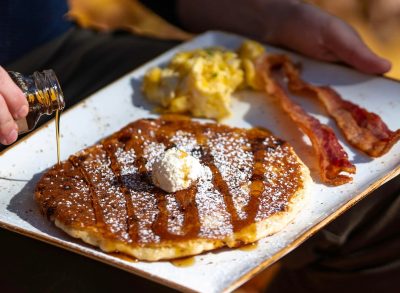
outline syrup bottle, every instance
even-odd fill
[[[20,134],[28,132],[34,129],[43,114],[50,115],[55,112],[57,114],[64,109],[65,105],[63,94],[56,76],[53,70],[45,70],[42,72],[35,72],[31,75],[25,76],[17,72],[8,72],[13,81],[20,87],[26,96],[29,104],[29,112],[26,118],[16,120],[18,127],[18,133]]]

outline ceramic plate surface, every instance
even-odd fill
[[[166,261],[150,263],[146,262],[134,262],[104,253],[99,250],[69,236],[56,228],[41,215],[33,199],[34,186],[45,170],[56,163],[56,150],[54,121],[45,125],[5,152],[0,157],[0,226],[7,229],[47,242],[184,291],[213,292],[230,291],[299,245],[306,239],[370,192],[388,180],[400,173],[400,143],[396,144],[388,154],[378,159],[370,159],[348,145],[332,121],[324,116],[323,109],[311,99],[295,98],[310,113],[334,128],[357,170],[353,183],[331,188],[320,183],[316,162],[308,141],[298,130],[272,99],[252,92],[240,92],[233,102],[234,115],[223,123],[233,126],[245,127],[260,126],[268,128],[276,135],[288,141],[311,170],[314,181],[309,194],[310,201],[297,218],[280,233],[261,240],[254,250],[223,249],[196,256],[194,264],[187,267],[178,267]],[[62,150],[62,160],[81,149],[91,145],[137,119],[154,116],[150,111],[151,107],[144,100],[140,90],[142,77],[149,68],[166,63],[178,51],[202,47],[219,46],[236,49],[244,39],[240,37],[218,32],[209,32],[175,48],[111,84],[64,113],[61,118]],[[303,79],[318,84],[329,84],[345,98],[379,114],[392,130],[400,128],[399,114],[400,110],[400,83],[380,77],[367,76],[345,67],[315,61],[291,54],[293,59],[303,63]],[[269,52],[282,51],[267,46]]]

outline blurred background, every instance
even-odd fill
[[[385,57],[391,61],[393,65],[392,70],[386,75],[393,78],[400,79],[400,1],[396,0],[337,0],[333,1],[325,0],[308,1],[343,19],[352,25],[360,34],[364,40],[377,54]]]
[[[192,36],[167,21],[173,21],[173,12],[169,1],[127,0],[69,0],[70,10],[68,17],[74,20],[83,27],[104,31],[127,30],[133,33],[165,39],[187,40]],[[312,3],[350,23],[360,34],[366,43],[378,54],[392,61],[393,67],[387,76],[393,78],[400,79],[400,60],[399,56],[400,40],[400,1],[396,0],[306,0],[306,2]],[[150,9],[156,7],[158,15]],[[165,19],[159,16],[160,12]]]
[[[161,18],[158,14],[152,11],[151,1],[123,0],[69,0],[70,10],[68,17],[77,22],[80,26],[103,31],[126,30],[133,33],[163,39],[186,40],[193,36],[169,22],[172,12],[168,11],[168,7],[166,4],[162,14],[166,19]],[[400,0],[309,0],[305,1],[315,5],[343,19],[354,27],[368,45],[379,55],[391,60],[393,68],[386,76],[400,80]],[[268,286],[281,267],[278,262],[252,279],[235,291],[243,293],[258,292],[268,292]]]

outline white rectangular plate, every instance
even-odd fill
[[[195,263],[188,267],[177,267],[168,262],[131,262],[102,252],[68,236],[57,229],[40,214],[33,199],[33,192],[35,184],[45,170],[56,163],[55,134],[54,123],[48,123],[8,150],[0,156],[0,226],[13,231],[50,243],[181,290],[204,292],[230,291],[264,268],[268,266],[296,247],[306,239],[381,184],[400,173],[400,142],[389,153],[379,159],[370,159],[348,145],[331,120],[323,116],[323,109],[311,100],[295,98],[306,110],[334,128],[357,170],[353,183],[337,187],[328,187],[320,183],[316,163],[307,141],[273,100],[262,95],[243,91],[233,103],[234,116],[223,122],[229,125],[242,127],[261,126],[270,129],[278,136],[290,142],[300,156],[310,168],[314,182],[309,194],[310,202],[292,224],[273,236],[260,240],[256,249],[249,251],[234,249],[224,249],[203,254],[195,257]],[[62,144],[62,160],[81,149],[91,145],[136,119],[154,116],[150,112],[151,107],[145,102],[140,91],[142,77],[149,68],[166,63],[178,51],[211,46],[223,46],[234,50],[243,41],[243,37],[217,32],[209,32],[171,50],[101,90],[63,114],[61,122]],[[348,68],[314,61],[294,54],[290,54],[294,60],[302,62],[304,79],[317,84],[328,84],[335,88],[343,97],[379,114],[392,130],[400,127],[398,116],[400,109],[400,83],[383,78],[364,75]],[[270,52],[284,51],[267,47]]]

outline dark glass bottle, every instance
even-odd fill
[[[29,104],[29,112],[26,118],[16,120],[19,130],[19,134],[28,132],[34,129],[43,114],[50,115],[58,110],[61,111],[64,109],[65,105],[63,94],[57,78],[53,70],[45,70],[41,72],[35,72],[31,75],[25,76],[17,72],[8,72],[13,80],[22,90],[26,96]]]

